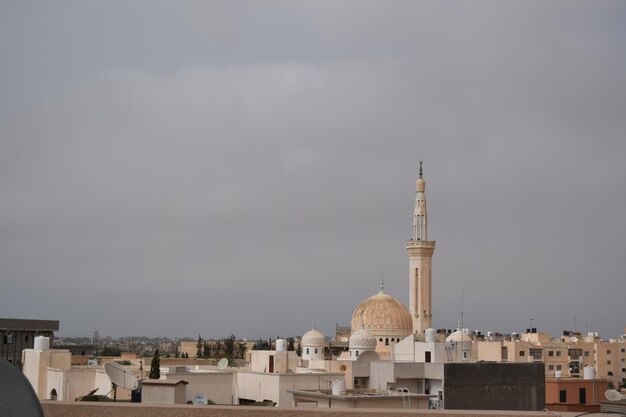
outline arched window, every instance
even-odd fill
[[[381,338],[380,337],[379,342],[383,342],[383,339]]]
[[[357,358],[359,356],[359,352],[357,349],[356,354]]]
[[[50,393],[50,399],[54,401],[57,400],[57,393],[56,389],[53,388]]]
[[[309,348],[306,348],[306,353],[308,356],[309,352]]]
[[[316,347],[314,351],[315,353],[316,355],[318,353],[318,349]]]
[[[388,346],[389,344],[389,340],[387,337],[385,340],[385,345]]]

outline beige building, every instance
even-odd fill
[[[187,400],[186,390],[188,382],[182,380],[144,380],[142,386],[142,404],[185,404]]]
[[[445,342],[435,341],[427,342],[417,341],[415,337],[408,337],[395,345],[392,354],[392,360],[402,362],[412,362],[455,363],[464,361],[513,362],[536,362],[545,364],[545,375],[549,378],[560,377],[564,378],[584,376],[585,370],[590,373],[593,369],[594,378],[607,380],[610,386],[615,388],[626,386],[626,338],[604,341],[595,333],[591,333],[587,336],[575,335],[552,339],[548,333],[525,332],[518,337],[494,338],[489,337],[485,340],[463,331],[458,331],[447,337]],[[457,336],[464,333],[462,340]],[[456,334],[456,341],[452,336]]]

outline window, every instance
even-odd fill
[[[612,371],[608,371],[608,376],[613,376],[613,372]]]
[[[611,350],[607,350],[607,355],[610,355],[611,354]]]
[[[318,353],[318,349],[316,348],[315,347],[314,353],[317,354]]]
[[[556,351],[556,356],[559,357],[560,357],[562,352],[560,351]]]
[[[579,403],[582,404],[586,404],[586,389],[584,388],[579,388]]]
[[[355,354],[357,358],[359,355],[359,351],[356,351],[356,354]]]
[[[568,402],[567,401],[567,394],[566,390],[560,390],[559,393],[559,402],[564,403]]]
[[[388,346],[389,344],[389,338],[386,338],[385,341],[385,345]]]
[[[309,348],[306,349],[306,353],[308,356],[309,352]]]
[[[554,355],[554,351],[549,351],[548,354],[549,357],[553,357]]]
[[[622,368],[622,371],[623,373],[626,372],[626,368]]]
[[[431,353],[430,351],[426,351],[425,354],[425,363],[430,363],[431,361]]]
[[[521,357],[525,356],[525,351],[520,351],[519,354],[520,358]]]
[[[379,342],[383,342],[383,339],[381,338],[379,338]]]
[[[590,353],[589,351],[584,351],[584,355],[585,357],[589,357]]]
[[[556,364],[556,370],[562,370],[562,365],[558,364],[557,366]]]
[[[549,371],[553,371],[554,369],[554,365],[550,364],[548,367]]]
[[[611,365],[611,361],[609,360],[607,360],[607,365]]]
[[[542,349],[536,348],[533,348],[529,349],[529,356],[530,356],[534,359],[532,360],[540,361],[542,360],[542,356],[543,352]]]
[[[621,353],[625,353],[626,352],[626,348],[621,348]]]

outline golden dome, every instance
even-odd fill
[[[355,310],[352,316],[351,326],[353,331],[364,329],[374,335],[401,335],[405,336],[412,333],[412,320],[410,315],[405,306],[393,297],[382,291],[360,303]]]

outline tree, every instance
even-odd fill
[[[299,357],[303,356],[302,355],[302,347],[300,341],[300,339],[297,344],[296,351],[296,355]]]
[[[203,349],[203,356],[204,358],[208,358],[211,357],[211,350],[209,342],[204,342]]]
[[[151,362],[151,367],[149,373],[149,379],[160,379],[160,360],[158,348],[156,348]]]
[[[238,348],[239,356],[242,360],[243,359],[245,358],[246,344],[241,342],[238,342]]]
[[[198,358],[202,357],[202,348],[203,344],[202,343],[202,339],[200,335],[199,335],[196,347],[197,347],[196,357]]]
[[[234,345],[236,338],[234,335],[229,336],[231,337],[225,338],[224,342],[225,356],[229,358],[233,358],[234,354]]]
[[[294,351],[295,349],[295,347],[294,338],[290,337],[288,340],[287,350],[290,351]]]

